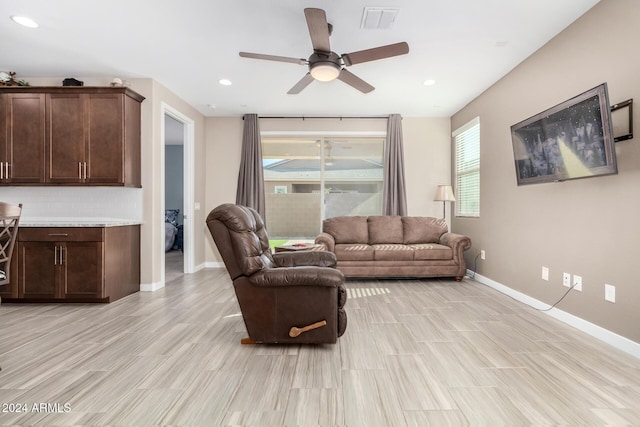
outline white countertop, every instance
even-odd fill
[[[19,224],[20,227],[106,227],[121,226],[140,225],[142,222],[128,219],[112,218],[99,218],[77,217],[57,217],[53,218],[49,217],[21,217]]]

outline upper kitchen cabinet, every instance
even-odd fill
[[[45,93],[14,93],[8,94],[0,93],[0,184],[43,184],[45,177],[44,169],[45,163]]]
[[[145,98],[126,88],[66,87],[47,88],[39,87],[0,88],[3,110],[0,114],[0,127],[6,130],[0,137],[0,151],[9,152],[5,147],[13,147],[13,155],[6,155],[2,182],[6,185],[16,184],[95,185],[141,187],[140,159],[141,103]],[[23,146],[39,152],[37,158],[42,159],[39,180],[27,180],[11,172],[19,170],[17,160],[26,156],[16,156]],[[16,114],[14,104],[23,96],[36,94],[42,97],[43,107],[39,117],[44,125],[36,128],[37,120],[33,120],[28,113]],[[29,132],[15,133],[12,129],[29,128]],[[39,151],[31,147],[39,144],[35,141],[40,141]]]

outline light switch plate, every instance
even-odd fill
[[[615,297],[616,299],[615,292],[615,286],[607,284],[605,284],[605,300],[610,302],[615,303]]]
[[[582,277],[578,275],[574,275],[573,278],[572,286],[574,286],[573,290],[582,291]]]
[[[549,279],[549,269],[546,267],[542,267],[542,269],[541,276],[542,280],[548,281]]]

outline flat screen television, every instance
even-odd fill
[[[596,87],[512,126],[511,132],[517,180],[518,185],[563,181],[567,180],[613,174],[617,174],[617,166],[607,85],[604,83]]]

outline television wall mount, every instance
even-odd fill
[[[633,138],[633,98],[625,101],[615,104],[610,107],[611,111],[611,118],[613,130],[614,142],[624,141]]]

